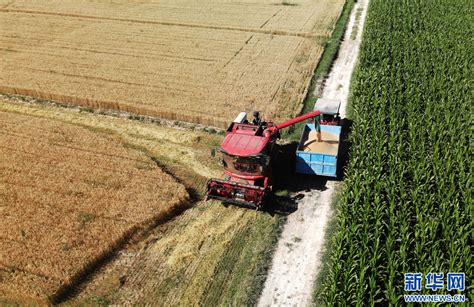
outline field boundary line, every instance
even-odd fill
[[[203,24],[187,23],[174,22],[158,21],[144,20],[125,18],[111,17],[88,15],[72,13],[49,12],[41,11],[17,9],[0,8],[0,12],[7,13],[35,14],[42,15],[57,16],[89,19],[111,21],[129,22],[143,24],[150,24],[168,26],[174,26],[194,28],[208,29],[223,30],[254,33],[274,35],[285,36],[293,36],[307,38],[322,38],[323,36],[308,32],[291,31],[271,29],[253,28],[244,28],[227,26],[207,25]]]
[[[169,128],[178,129],[182,129],[190,131],[200,131],[210,135],[215,134],[224,135],[225,130],[214,126],[208,126],[187,121],[179,120],[172,120],[162,117],[144,115],[111,109],[99,108],[90,108],[74,104],[70,104],[54,100],[46,99],[39,97],[2,92],[0,87],[0,98],[7,98],[11,104],[30,105],[40,105],[61,109],[65,108],[74,110],[76,112],[85,112],[94,113],[97,115],[107,116],[156,125]],[[78,125],[89,129],[89,125],[78,124]],[[0,106],[0,112],[4,111]]]
[[[12,87],[0,85],[0,95],[2,94],[31,97],[33,98],[52,101],[69,107],[82,107],[91,108],[95,110],[102,109],[112,112],[116,112],[122,114],[134,115],[146,117],[153,117],[172,122],[176,121],[213,128],[219,131],[224,129],[228,126],[228,122],[220,119],[203,117],[199,115],[191,116],[184,115],[168,111],[161,111],[149,109],[144,106],[132,106],[125,103],[114,102],[114,101],[99,100],[91,98],[83,98],[74,96],[45,92],[31,89]]]

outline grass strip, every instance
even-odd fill
[[[312,77],[309,89],[303,103],[302,114],[304,114],[313,110],[316,99],[317,98],[314,93],[316,87],[319,80],[325,77],[329,72],[334,61],[337,56],[341,42],[345,32],[346,26],[348,20],[355,1],[353,0],[347,0],[345,3],[331,36],[324,44],[324,51],[316,68],[313,77]],[[299,141],[305,123],[299,123],[292,126],[282,132],[282,137],[294,141]]]

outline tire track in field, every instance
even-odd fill
[[[0,12],[43,15],[67,17],[75,18],[90,19],[108,21],[126,22],[144,24],[150,24],[168,26],[173,26],[208,29],[219,30],[223,30],[258,33],[265,34],[285,36],[292,36],[308,38],[318,38],[320,36],[310,32],[291,31],[274,29],[252,28],[248,28],[225,26],[217,26],[201,24],[190,23],[170,22],[146,20],[123,18],[88,15],[71,13],[50,12],[33,10],[16,9],[0,8]]]

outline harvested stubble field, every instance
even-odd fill
[[[20,1],[0,0],[0,91],[34,96],[80,105],[113,109],[222,127],[237,112],[258,109],[270,117],[285,118],[299,112],[311,77],[322,50],[321,44],[329,37],[345,0],[297,0],[289,2],[271,1],[177,1],[171,0],[156,2],[104,1]]]
[[[148,157],[142,152],[127,146],[117,137],[96,129],[66,122],[56,118],[52,111],[49,118],[25,112],[2,100],[0,104],[0,218],[1,222],[0,251],[0,296],[41,301],[52,299],[117,247],[138,229],[158,222],[188,202],[189,198],[184,186],[176,182],[173,177],[165,173]]]
[[[158,302],[169,304],[213,305],[218,304],[249,304],[255,301],[268,263],[267,259],[277,236],[281,218],[234,207],[227,208],[216,202],[197,203],[173,220],[154,229],[138,242],[124,245],[120,252],[88,277],[88,282],[79,284],[73,297],[66,297],[66,304],[94,304],[106,302],[124,304],[136,304]],[[60,109],[48,106],[30,105],[0,95],[7,102],[0,104],[2,112],[32,117],[47,121],[56,121],[109,135],[125,144],[126,148],[138,150],[155,159],[164,170],[185,186],[191,195],[198,194],[197,199],[202,196],[207,178],[220,175],[221,170],[215,158],[210,155],[210,149],[219,143],[221,136],[182,129],[170,128],[159,125],[83,112],[73,108]],[[10,278],[21,278],[22,271],[9,272]],[[9,295],[1,302],[15,302],[14,297]],[[4,279],[5,286],[11,282]]]

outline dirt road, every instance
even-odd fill
[[[271,269],[267,277],[262,295],[259,300],[259,306],[282,305],[300,306],[305,305],[311,305],[315,279],[321,267],[321,258],[323,249],[326,226],[332,215],[331,202],[333,197],[341,182],[315,178],[314,186],[323,187],[302,192],[305,196],[298,203],[298,210],[289,216],[278,244],[273,260]],[[341,117],[345,118],[351,75],[357,61],[363,28],[369,0],[359,0],[353,7],[339,52],[329,75],[323,82],[322,97],[331,98],[341,99]]]

